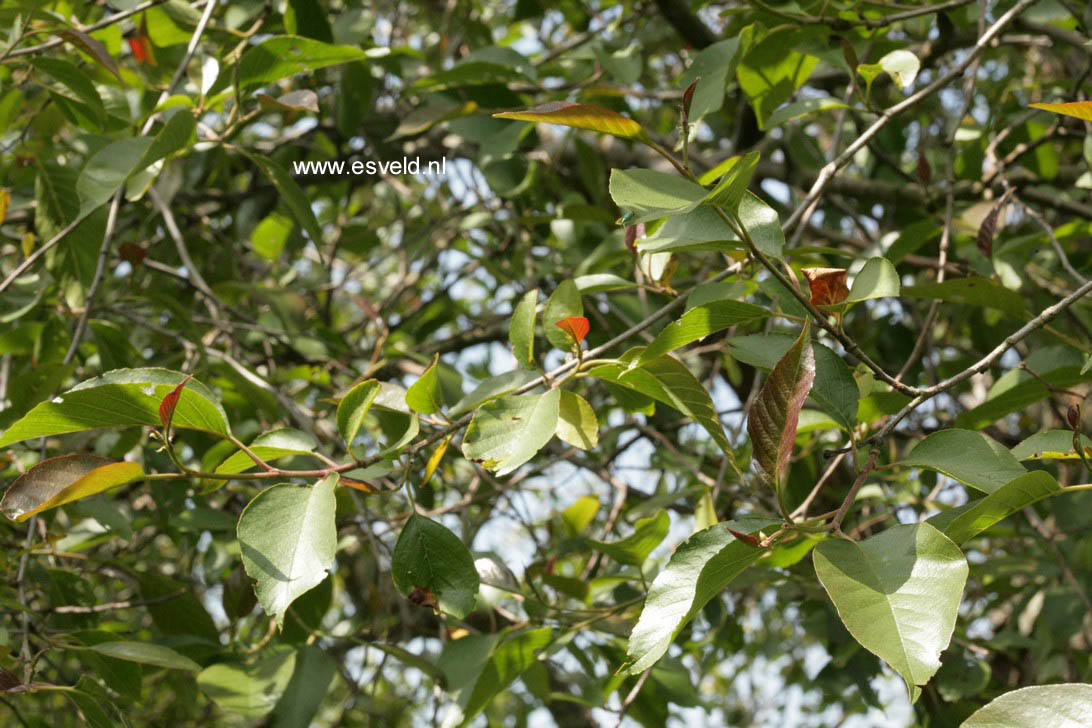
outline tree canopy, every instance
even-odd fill
[[[0,514],[0,710],[5,725],[446,726],[891,725],[1078,728],[1092,715],[1092,441],[1083,431],[1092,367],[1092,116],[1089,8],[1074,0],[949,0],[939,3],[838,0],[368,0],[109,0],[5,0],[0,10]]]

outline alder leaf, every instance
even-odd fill
[[[1024,728],[1046,726],[1053,728],[1086,728],[1089,717],[1092,713],[1092,685],[1069,683],[1026,687],[1005,693],[974,713],[962,724],[961,728]]]
[[[810,320],[805,323],[799,337],[771,371],[749,413],[747,426],[755,458],[764,471],[774,480],[775,488],[780,489],[781,477],[790,456],[795,438],[800,411],[815,379],[815,359],[810,337]]]
[[[85,454],[71,454],[42,461],[17,478],[9,487],[0,501],[0,512],[12,520],[23,521],[36,513],[105,491],[114,487],[138,481],[144,477],[144,470],[138,462],[113,462],[100,456]]]
[[[811,304],[817,306],[842,304],[849,297],[849,289],[847,285],[848,270],[839,268],[805,268],[801,270],[809,285]]]
[[[534,361],[534,333],[538,295],[538,288],[526,292],[520,300],[513,312],[509,327],[509,340],[512,346],[513,353],[521,367],[533,366]]]
[[[282,628],[287,610],[294,600],[322,582],[334,560],[337,544],[337,532],[334,519],[335,507],[334,487],[340,477],[334,472],[311,487],[302,487],[287,483],[275,485],[260,492],[243,510],[238,522],[237,533],[242,558],[247,574],[257,582],[255,590],[259,604]]]
[[[733,157],[717,167],[724,168],[723,175],[717,185],[707,196],[703,201],[708,204],[718,206],[736,212],[751,180],[761,156],[760,152],[754,151],[741,156]]]
[[[554,324],[572,337],[577,345],[586,337],[590,330],[590,323],[586,317],[571,317],[560,320]]]
[[[847,629],[861,645],[891,665],[906,681],[912,702],[920,693],[920,689],[940,668],[940,654],[949,644],[969,569],[967,561],[957,545],[929,523],[917,523],[891,527],[861,542],[838,538],[818,543],[813,553],[815,571]]]
[[[556,432],[557,436],[563,441],[584,450],[594,449],[598,442],[598,420],[589,403],[578,394],[563,389],[560,396],[559,411]]]
[[[183,389],[192,377],[192,374],[188,374],[185,379],[172,390],[164,396],[158,410],[159,418],[165,432],[169,430],[172,419]]]
[[[647,134],[638,123],[610,109],[597,105],[567,102],[553,102],[520,111],[496,113],[495,118],[555,124],[609,134],[619,137],[644,141],[648,139]]]
[[[434,606],[444,612],[461,619],[473,609],[479,586],[479,578],[471,553],[456,535],[436,521],[414,514],[402,529],[392,555],[391,574],[396,588],[404,595],[428,590],[435,602]]]
[[[559,413],[561,390],[553,389],[541,395],[504,396],[479,408],[467,429],[462,446],[464,457],[479,462],[499,475],[510,473],[533,457],[555,434]]]
[[[1092,121],[1092,101],[1082,101],[1078,102],[1058,103],[1045,103],[1029,104],[1030,108],[1038,109],[1082,119],[1088,121]]]

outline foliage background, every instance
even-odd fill
[[[696,527],[751,514],[778,518],[777,498],[753,460],[743,415],[769,370],[808,313],[741,245],[678,248],[670,260],[631,253],[609,183],[611,169],[675,170],[650,147],[630,139],[491,116],[559,99],[596,104],[638,121],[653,141],[679,156],[681,95],[696,77],[687,160],[698,176],[735,154],[762,152],[749,187],[786,222],[784,258],[792,267],[850,268],[881,255],[898,271],[900,294],[857,304],[844,316],[842,339],[812,326],[852,376],[850,429],[808,403],[781,492],[793,509],[821,482],[809,512],[831,514],[862,480],[845,532],[860,540],[979,497],[966,484],[991,468],[957,446],[940,461],[908,454],[925,435],[955,427],[984,433],[1006,453],[1037,433],[1073,429],[1066,412],[1087,390],[1092,309],[1080,300],[1049,322],[1034,317],[1087,284],[1092,266],[1092,152],[1085,121],[1029,109],[1029,104],[1083,99],[1092,62],[1087,7],[1071,0],[913,4],[839,2],[331,1],[36,3],[7,0],[0,8],[8,36],[0,53],[0,143],[6,206],[0,242],[0,430],[69,387],[118,368],[157,367],[194,374],[218,398],[239,441],[285,426],[303,432],[281,469],[325,468],[305,451],[349,463],[336,403],[361,381],[428,384],[420,434],[390,472],[366,479],[377,492],[336,488],[336,561],[331,575],[291,604],[282,630],[254,600],[235,525],[267,480],[143,479],[20,522],[1,522],[0,708],[11,725],[432,725],[477,700],[483,725],[551,725],[635,724],[956,725],[997,695],[1032,684],[1089,682],[1089,494],[1072,491],[1028,507],[965,544],[971,569],[944,664],[912,707],[896,674],[847,632],[812,566],[815,539],[793,531],[695,614],[650,673],[619,673],[648,585]],[[529,290],[545,298],[576,278],[591,330],[585,345],[611,357],[648,342],[716,279],[700,300],[744,300],[776,315],[746,319],[674,353],[710,393],[733,459],[690,417],[592,377],[569,381],[598,418],[598,444],[585,450],[555,438],[514,474],[499,476],[462,455],[462,428],[426,478],[455,406],[478,382],[519,368],[508,341],[513,309]],[[485,581],[511,580],[507,592],[483,587],[477,608],[459,618],[410,603],[391,564],[412,500],[474,552]],[[150,474],[177,470],[150,426],[57,434],[3,447],[0,464],[9,483],[44,458],[78,452],[137,462]],[[848,354],[848,341],[903,384],[926,388],[967,371],[882,436],[874,460],[828,453],[874,435],[910,400]],[[294,161],[446,159],[447,175],[292,176]],[[235,449],[231,442],[179,426],[176,455],[187,468],[211,471]],[[1030,458],[1021,465],[1071,487],[1089,479],[1072,450],[1067,458]],[[591,541],[617,542],[653,516],[658,537],[629,564]],[[534,362],[549,373],[568,357],[563,336],[539,323]],[[253,47],[283,34],[348,48],[317,56]],[[397,423],[371,413],[358,456],[372,459]],[[974,374],[969,369],[1029,320],[1031,331]],[[120,641],[170,647],[120,656],[87,648]],[[154,165],[126,161],[146,135],[161,140]],[[921,71],[874,66],[895,50],[910,51]]]

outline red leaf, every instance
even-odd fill
[[[119,247],[119,256],[125,261],[135,267],[141,264],[145,258],[147,253],[146,249],[136,244],[129,242],[124,242]]]
[[[149,65],[156,65],[154,58],[152,54],[151,47],[147,40],[138,36],[129,38],[127,40],[130,50],[138,62]]]
[[[682,111],[684,120],[689,120],[689,117],[692,100],[697,84],[700,79],[700,75],[685,90],[682,97]]]
[[[983,220],[976,236],[976,244],[979,250],[987,258],[992,257],[992,249],[997,225],[1000,215],[1007,203],[1012,189],[1008,189]]]
[[[583,317],[571,317],[556,322],[557,326],[574,338],[577,343],[581,342],[586,337],[590,330],[590,324],[587,318]]]
[[[159,418],[165,430],[169,429],[173,416],[176,407],[180,398],[182,391],[192,376],[191,373],[173,390],[164,396],[159,408]]]
[[[811,293],[811,303],[817,306],[839,304],[848,299],[849,291],[847,284],[847,270],[830,268],[806,268],[801,271],[807,279]]]
[[[752,535],[735,530],[731,528],[726,529],[738,540],[750,546],[757,548],[761,548],[761,543],[759,539]]]
[[[809,322],[805,322],[805,326],[794,344],[778,362],[768,376],[748,414],[747,429],[752,442],[754,458],[774,482],[779,494],[783,474],[790,457],[796,436],[800,411],[813,385],[816,373],[814,353],[810,338]]]
[[[127,39],[131,51],[138,62],[153,66],[157,65],[154,55],[153,49],[148,32],[146,15],[144,15],[136,36]]]

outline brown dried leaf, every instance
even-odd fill
[[[811,293],[811,303],[816,306],[840,304],[848,298],[849,290],[847,283],[848,270],[836,268],[806,268],[801,271],[807,279]]]

